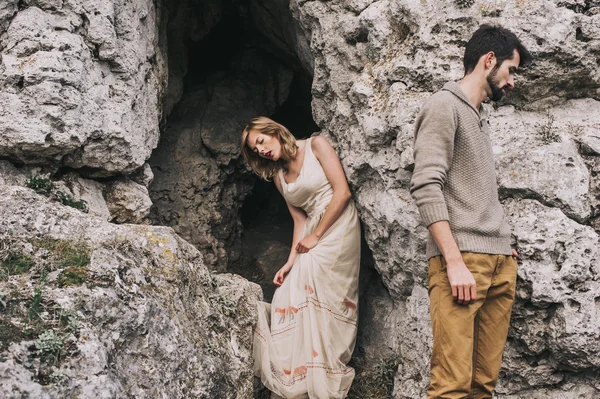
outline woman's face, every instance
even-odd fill
[[[269,160],[276,161],[281,157],[281,145],[276,136],[261,133],[256,130],[251,130],[248,134],[246,145],[255,153],[261,157]]]

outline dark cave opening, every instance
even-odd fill
[[[262,115],[268,116],[287,126],[298,137],[307,137],[318,129],[312,119],[311,106],[311,78],[296,58],[262,33],[252,13],[251,1],[198,3],[183,1],[171,7],[167,35],[169,58],[169,83],[164,106],[166,120],[159,145],[149,162],[156,174],[150,190],[155,207],[154,218],[155,224],[168,225],[203,252],[206,264],[213,270],[235,272],[252,280],[251,259],[255,258],[256,243],[247,244],[245,230],[260,232],[267,242],[269,227],[285,224],[285,220],[279,223],[281,202],[274,186],[260,182],[247,170],[239,155],[239,138],[244,126],[251,118]]]
[[[279,268],[283,266],[287,260],[293,236],[293,222],[285,202],[272,181],[267,182],[255,176],[255,182],[251,193],[246,197],[240,210],[240,219],[243,227],[242,236],[242,251],[239,260],[230,264],[230,271],[241,275],[261,285],[266,301],[270,301],[276,288],[272,282],[272,278]],[[301,73],[296,73],[292,81],[288,98],[273,114],[267,116],[288,128],[297,139],[306,139],[319,130],[312,118],[311,103],[311,79]]]
[[[156,208],[155,223],[170,226],[202,252],[205,264],[213,271],[238,274],[260,285],[266,301],[270,302],[276,287],[272,282],[274,275],[288,258],[293,234],[293,222],[284,200],[272,182],[263,181],[248,171],[239,154],[239,140],[243,127],[253,117],[265,115],[284,125],[300,140],[320,131],[312,116],[312,78],[291,51],[285,51],[261,32],[249,14],[247,2],[223,4],[218,19],[201,35],[187,30],[198,31],[199,27],[189,28],[190,19],[200,19],[197,3],[179,12],[174,11],[169,30],[169,88],[165,105],[166,122],[160,143],[149,162],[156,176],[149,191]],[[359,330],[353,363],[359,376],[365,359],[379,337],[369,327],[381,325],[371,310],[383,303],[390,304],[391,300],[374,266],[374,260],[363,234],[360,282],[360,308],[368,310],[360,313]]]

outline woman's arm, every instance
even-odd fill
[[[294,263],[298,253],[295,248],[302,237],[305,221],[307,217],[305,211],[290,204],[286,201],[289,210],[294,222],[293,237],[293,241],[288,259],[286,263],[277,273],[273,281],[276,285],[280,286],[283,282],[285,276],[291,269]],[[275,184],[279,192],[283,195],[278,174],[274,178]]]
[[[321,221],[313,233],[303,239],[297,244],[296,249],[297,253],[305,253],[316,246],[319,240],[335,222],[340,216],[346,207],[351,198],[351,194],[344,173],[342,166],[334,149],[324,136],[316,136],[311,140],[312,150],[318,160],[321,164],[328,179],[333,189],[333,196],[325,212]]]

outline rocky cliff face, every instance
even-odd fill
[[[481,22],[499,23],[515,31],[535,56],[535,63],[518,76],[516,89],[497,107],[488,106],[501,197],[521,259],[516,303],[498,393],[500,398],[590,398],[600,395],[600,296],[598,238],[600,231],[600,4],[594,1],[310,0],[141,2],[66,0],[10,0],[0,3],[0,189],[0,307],[2,311],[0,390],[7,397],[92,397],[139,396],[252,397],[249,344],[257,287],[237,277],[210,274],[206,268],[223,271],[237,261],[244,246],[268,253],[256,265],[259,272],[267,275],[287,253],[280,241],[267,238],[282,231],[250,223],[253,239],[241,244],[240,208],[254,183],[236,155],[239,129],[250,116],[286,112],[289,127],[303,117],[294,101],[295,82],[312,80],[312,117],[339,152],[358,206],[368,247],[365,268],[357,368],[374,369],[379,388],[359,375],[352,393],[357,397],[388,390],[396,398],[421,398],[427,384],[430,337],[424,249],[426,231],[407,190],[412,170],[412,127],[421,103],[445,82],[461,78],[464,44]],[[141,225],[150,223],[169,225],[174,229]],[[201,253],[178,237],[178,233],[195,245]],[[369,262],[379,273],[369,275]],[[271,213],[266,223],[278,224]]]
[[[2,264],[0,279],[0,303],[2,307],[0,381],[0,395],[9,398],[60,398],[77,396],[83,398],[146,397],[250,398],[253,391],[253,374],[251,368],[252,329],[256,318],[255,301],[263,295],[258,286],[234,275],[214,275],[208,271],[198,250],[177,236],[171,228],[136,225],[115,225],[50,200],[28,188],[1,183],[0,188],[0,260]]]
[[[159,50],[160,36],[161,8],[156,8],[153,2],[134,3],[123,1],[23,1],[9,0],[0,7],[0,46],[2,53],[0,68],[0,101],[3,111],[0,115],[0,155],[25,163],[45,163],[86,169],[88,174],[103,176],[132,172],[142,166],[157,144],[159,136],[158,126],[162,110],[159,102],[166,85],[165,54]]]
[[[578,398],[598,396],[599,351],[598,302],[600,297],[598,239],[598,137],[600,129],[600,82],[598,59],[600,48],[600,9],[595,2],[381,1],[295,1],[290,4],[296,18],[309,30],[315,66],[313,88],[313,111],[315,119],[340,153],[357,202],[377,268],[393,298],[392,324],[387,327],[400,363],[395,379],[394,394],[395,398],[420,398],[428,380],[429,328],[424,251],[425,231],[408,191],[412,165],[412,123],[422,101],[449,80],[458,80],[462,74],[461,58],[466,41],[481,22],[498,23],[515,31],[535,56],[535,63],[517,78],[516,89],[496,110],[488,106],[501,194],[517,250],[521,253],[518,294],[501,379],[498,397],[522,396]]]

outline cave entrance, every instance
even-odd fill
[[[261,285],[265,300],[270,302],[276,287],[272,282],[274,275],[286,262],[289,254],[293,236],[293,221],[283,198],[272,181],[267,182],[259,178],[255,178],[255,183],[252,189],[252,193],[245,199],[241,208],[240,217],[243,228],[241,240],[241,255],[237,261],[231,263],[229,270]],[[319,130],[312,117],[311,104],[311,81],[309,77],[301,74],[296,74],[292,82],[288,99],[272,114],[267,116],[287,127],[297,139],[306,139]]]
[[[275,273],[287,260],[292,240],[293,222],[283,199],[272,182],[262,181],[248,171],[239,156],[239,140],[242,129],[251,118],[260,115],[268,116],[287,127],[299,140],[319,131],[312,117],[311,77],[307,67],[286,40],[290,35],[285,30],[294,23],[285,3],[249,1],[180,0],[168,3],[169,19],[166,29],[169,66],[169,82],[164,105],[165,122],[162,126],[161,142],[149,161],[155,176],[149,191],[155,206],[154,219],[155,224],[172,226],[175,231],[202,251],[205,265],[215,272],[233,272],[261,285],[266,301],[271,301],[275,288],[272,282]],[[363,238],[360,289],[360,317],[357,344],[353,361],[358,373],[351,397],[365,397],[361,392],[363,370],[377,359],[384,358],[391,350],[384,336],[392,301],[377,272],[369,249]],[[283,9],[259,16],[269,4]],[[274,22],[274,15],[283,19]]]
[[[259,219],[257,215],[267,199],[277,194],[275,188],[260,182],[247,170],[239,155],[239,138],[244,126],[251,118],[261,115],[269,116],[288,127],[299,137],[305,137],[317,130],[311,114],[311,79],[287,41],[290,15],[282,15],[280,21],[265,13],[264,4],[252,1],[210,1],[202,2],[181,0],[168,5],[169,20],[166,28],[169,66],[169,82],[164,104],[165,121],[159,145],[149,161],[156,176],[149,190],[155,207],[154,223],[168,225],[202,252],[206,266],[217,272],[233,271],[252,279],[245,267],[253,256],[250,245],[242,242],[242,231],[249,228],[251,232],[266,232],[269,226],[283,225],[286,221],[278,222],[275,202],[271,213]],[[245,197],[253,192],[244,210],[240,210]],[[268,37],[268,32],[275,32],[276,37]],[[240,222],[240,211],[245,222]]]

